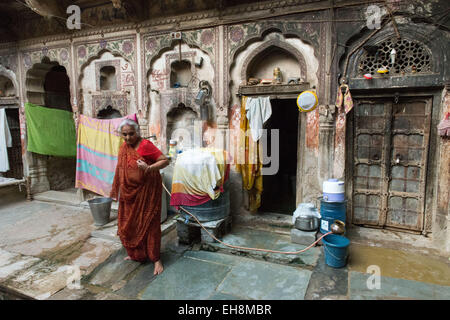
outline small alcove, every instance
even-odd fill
[[[180,61],[179,60],[172,62],[171,67],[170,82],[170,86],[171,88],[182,87],[188,87],[190,81],[192,77],[191,64],[189,61],[184,60]]]
[[[296,57],[291,53],[284,49],[277,46],[270,46],[255,56],[249,64],[247,70],[246,78],[269,79],[273,79],[273,72],[275,68],[280,68],[283,80],[282,83],[287,83],[288,77],[300,77],[301,73],[301,68],[297,57]]]
[[[192,148],[194,141],[193,136],[194,130],[195,120],[198,119],[198,115],[191,107],[186,107],[183,103],[179,103],[178,106],[170,110],[167,115],[167,129],[166,133],[167,139],[167,145],[169,145],[169,140],[174,139],[185,144],[181,147],[188,148]]]
[[[117,90],[116,71],[115,67],[113,66],[105,66],[100,69],[100,90],[110,90],[114,91]]]
[[[6,77],[2,76],[0,76],[0,97],[12,97],[16,95],[16,92],[12,81]]]

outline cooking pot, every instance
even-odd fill
[[[313,231],[318,229],[319,225],[319,218],[315,216],[311,215],[307,215],[309,216],[298,216],[295,221],[295,228],[296,228],[303,231]]]

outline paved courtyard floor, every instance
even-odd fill
[[[109,224],[101,228],[95,227],[89,210],[82,207],[36,201],[28,202],[21,195],[0,194],[0,298],[7,299],[26,298],[60,300],[259,300],[324,300],[439,299],[450,300],[450,262],[448,258],[392,248],[387,248],[354,243],[350,244],[348,265],[337,270],[325,264],[322,245],[297,255],[271,254],[230,249],[218,243],[183,245],[178,243],[173,217],[163,224],[162,258],[165,269],[161,275],[153,276],[153,262],[143,263],[124,260],[126,253],[115,234],[117,227],[114,215]],[[234,226],[231,232],[222,238],[223,242],[231,244],[286,251],[295,251],[305,247],[292,243],[289,235],[238,226]],[[381,272],[377,279],[372,273],[374,266]]]

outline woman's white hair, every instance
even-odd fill
[[[122,128],[127,125],[133,127],[138,135],[140,135],[140,131],[139,126],[136,122],[130,119],[124,119],[120,124],[118,127],[117,131],[120,132],[122,132]]]

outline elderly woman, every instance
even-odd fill
[[[167,166],[170,162],[153,143],[140,136],[138,124],[132,120],[126,119],[120,124],[118,129],[125,141],[120,147],[113,185],[110,197],[114,199],[119,198],[118,225],[118,234],[124,247],[129,255],[124,259],[143,262],[149,259],[155,263],[154,274],[159,274],[164,270],[160,257],[161,230],[160,226],[161,214],[161,203],[162,181],[159,170]]]

